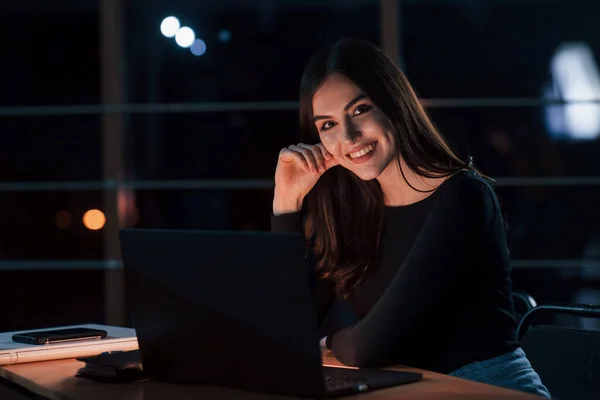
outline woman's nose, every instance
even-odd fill
[[[359,127],[354,124],[351,122],[347,122],[343,130],[343,138],[344,142],[351,143],[353,143],[362,136],[362,134]]]

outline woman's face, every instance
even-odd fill
[[[354,83],[342,75],[334,73],[327,77],[313,97],[313,108],[314,122],[322,144],[343,167],[351,171],[363,180],[371,180],[377,178],[395,158],[396,153],[389,124],[386,117]]]

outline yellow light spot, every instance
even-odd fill
[[[105,225],[106,219],[104,213],[99,210],[95,209],[91,209],[86,212],[83,217],[83,222],[86,227],[91,230],[97,230],[101,229]]]

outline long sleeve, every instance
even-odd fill
[[[314,290],[315,306],[318,317],[319,327],[322,324],[335,301],[335,293],[334,288],[330,281],[322,279],[317,279],[312,281],[312,286]],[[302,212],[291,213],[276,215],[271,214],[271,231],[277,233],[299,233],[303,232],[303,216]],[[311,277],[315,279],[315,274],[311,272]],[[314,267],[313,262],[310,267]]]
[[[303,216],[301,211],[298,212],[276,215],[271,214],[271,231],[278,233],[301,233],[303,230],[302,223],[303,225]]]
[[[413,327],[417,326],[456,290],[462,277],[475,267],[477,250],[489,245],[489,237],[496,224],[500,223],[498,206],[492,190],[486,183],[473,179],[455,179],[447,182],[439,188],[435,202],[415,242],[397,273],[370,312],[356,324],[340,330],[330,337],[327,344],[339,361],[347,365],[362,367],[377,367],[384,363],[392,350],[402,353],[403,344],[412,345],[403,341]]]

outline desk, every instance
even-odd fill
[[[289,399],[291,397],[251,393],[222,388],[191,386],[151,382],[140,382],[129,384],[121,384],[99,383],[75,377],[75,372],[85,364],[74,359],[0,366],[0,377],[7,379],[33,392],[52,400],[164,400],[210,399],[229,400],[280,400]],[[424,380],[418,383],[404,385],[370,392],[351,397],[369,400],[401,400],[406,399],[435,400],[501,400],[535,400],[539,397],[469,381],[431,372],[410,368],[398,367],[399,370],[416,371],[424,373]],[[327,365],[342,365],[327,351],[323,356],[323,363]]]

